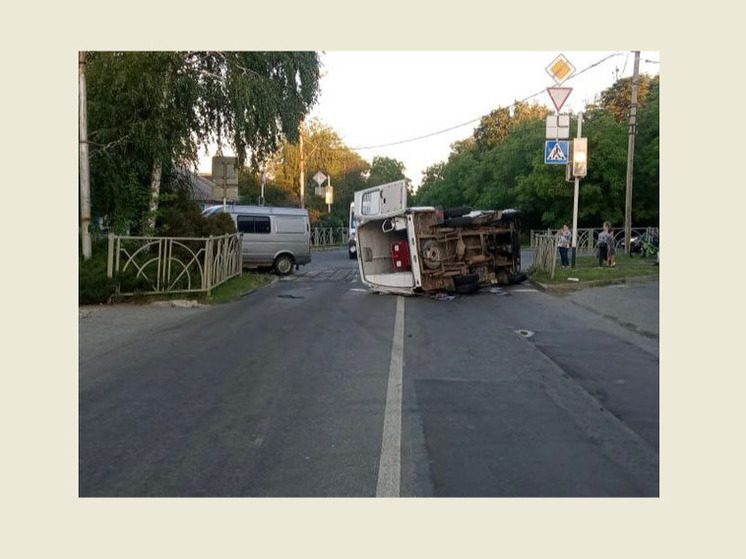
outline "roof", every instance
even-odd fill
[[[249,213],[259,215],[295,215],[308,216],[308,210],[304,209],[292,207],[286,207],[264,206],[248,205],[226,204],[226,213]],[[220,208],[212,211],[218,212],[222,211],[223,206],[222,204],[204,208],[203,212],[207,212],[213,208]]]
[[[192,199],[198,201],[214,201],[213,193],[213,189],[215,185],[210,179],[205,176],[196,173],[187,169],[179,168],[175,171],[184,181],[188,187]]]

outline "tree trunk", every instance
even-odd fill
[[[145,235],[151,235],[155,232],[156,218],[157,213],[162,173],[162,167],[160,162],[155,162],[151,172],[150,198],[148,218],[146,228]]]

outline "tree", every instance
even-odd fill
[[[372,161],[370,166],[370,170],[367,181],[369,186],[375,186],[401,180],[406,180],[409,184],[410,180],[404,174],[405,167],[404,163],[393,158],[379,156],[375,156]]]
[[[335,131],[316,119],[303,124],[304,146],[306,169],[306,205],[314,223],[344,224],[347,220],[347,213],[355,191],[366,187],[365,174],[371,166],[362,157],[345,145]],[[266,184],[282,190],[292,202],[292,205],[299,205],[300,156],[298,143],[284,141],[267,166],[269,179]],[[330,217],[323,199],[314,195],[315,183],[312,178],[318,170],[330,177],[334,192],[334,203]]]
[[[651,80],[650,88],[645,106],[638,112],[638,129],[636,142],[634,174],[633,219],[636,225],[657,225],[659,217],[659,82],[656,75],[655,80]]]
[[[170,168],[196,165],[199,147],[214,141],[221,145],[226,142],[243,162],[258,163],[273,153],[284,138],[297,141],[299,124],[317,98],[320,60],[315,52],[95,52],[88,55],[89,118],[93,204],[97,215],[107,215],[120,227],[135,225],[152,232],[160,195],[161,181]]]
[[[605,109],[611,113],[617,122],[623,122],[628,120],[631,101],[631,93],[632,77],[620,79],[600,94],[599,106]],[[650,88],[655,84],[656,88],[659,81],[659,76],[651,77],[645,74],[639,75],[638,100],[638,108],[640,109],[645,106]]]
[[[515,207],[522,211],[522,224],[527,228],[556,227],[571,220],[573,191],[571,184],[565,181],[565,170],[563,166],[546,165],[543,159],[544,119],[548,111],[545,107],[518,103],[512,111],[507,107],[498,108],[483,118],[471,138],[454,143],[447,161],[430,166],[423,174],[423,180],[416,196],[416,204],[448,207],[465,206],[487,209]],[[626,170],[627,125],[623,115],[624,98],[628,91],[627,84],[618,82],[600,94],[601,101],[587,108],[583,130],[589,141],[589,157],[588,176],[580,183],[579,226],[598,226],[604,219],[620,224],[623,219]],[[634,216],[636,224],[656,224],[658,219],[659,151],[659,78],[648,79],[639,114],[635,170]],[[571,134],[577,124],[572,119]]]
[[[512,107],[501,107],[492,111],[489,115],[482,117],[479,124],[474,133],[474,140],[478,149],[486,149],[502,141],[521,123],[528,121],[544,119],[550,112],[545,106],[536,104],[530,104],[526,102],[516,101]]]

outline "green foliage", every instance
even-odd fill
[[[601,93],[599,103],[601,108],[606,109],[614,118],[619,123],[628,121],[631,102],[632,78],[622,78],[616,82],[610,87]],[[638,87],[638,107],[641,108],[645,106],[649,92],[653,87],[657,88],[659,84],[659,76],[651,77],[644,74],[639,76]]]
[[[404,174],[404,163],[398,160],[389,157],[375,156],[372,161],[367,182],[368,186],[375,186],[404,179],[410,181]]]
[[[449,207],[468,206],[485,209],[516,208],[522,210],[522,222],[525,228],[555,227],[572,219],[573,183],[565,182],[565,167],[546,165],[543,160],[544,121],[547,111],[542,107],[520,104],[511,111],[506,108],[499,108],[483,118],[473,137],[453,145],[449,160],[431,166],[424,171],[421,185],[413,199],[414,204]],[[617,224],[623,222],[626,179],[627,127],[611,109],[617,106],[614,95],[608,91],[601,95],[611,108],[599,104],[589,107],[584,119],[583,135],[589,138],[589,158],[588,175],[581,183],[579,211],[579,226],[599,226],[605,219]],[[658,152],[659,110],[658,77],[645,81],[650,86],[641,97],[644,101],[640,110],[635,159],[635,176],[633,218],[636,225],[656,224],[658,219],[659,156]],[[624,89],[616,83],[612,89],[622,96]],[[575,118],[570,133],[575,136]]]
[[[335,217],[334,223],[347,224],[349,206],[353,199],[354,192],[366,186],[365,174],[371,166],[361,156],[347,147],[333,130],[319,121],[313,120],[303,126],[305,160],[306,164],[305,205],[308,209],[311,221],[314,226],[329,222],[326,205],[323,198],[315,195],[314,191],[316,184],[312,178],[318,170],[331,177],[331,183],[334,188],[334,201],[331,215]],[[265,197],[268,204],[300,206],[300,156],[299,145],[288,141],[283,144],[269,164],[265,189]],[[253,204],[259,195],[257,178],[246,181],[246,189]]]
[[[316,52],[92,52],[88,54],[87,74],[92,210],[93,216],[107,216],[115,232],[141,228],[148,211],[151,172],[159,166],[164,169],[194,166],[197,160],[198,148],[211,142],[228,143],[241,160],[261,161],[273,153],[284,139],[297,140],[299,124],[317,98],[319,74],[319,58]]]
[[[95,304],[107,302],[115,291],[115,285],[114,281],[107,278],[107,261],[106,252],[97,247],[93,252],[91,259],[87,260],[79,259],[79,304]]]
[[[230,215],[220,213],[206,217],[202,216],[201,211],[197,203],[189,198],[184,191],[180,191],[175,194],[166,198],[159,213],[159,219],[157,223],[157,234],[161,236],[180,237],[198,237],[217,236],[236,232],[235,225]]]
[[[88,260],[79,259],[79,304],[94,304],[107,303],[116,292],[119,285],[119,292],[137,292],[149,290],[148,284],[142,277],[138,278],[135,274],[130,271],[118,275],[116,279],[108,279],[107,274],[108,243],[102,240],[94,243],[92,247],[92,257]]]

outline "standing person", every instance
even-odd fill
[[[560,255],[562,268],[569,268],[568,252],[572,238],[572,234],[567,224],[563,224],[562,228],[557,232],[558,240],[558,250]]]
[[[603,231],[599,234],[597,244],[597,252],[599,263],[599,267],[603,267],[603,263],[608,261],[608,252],[610,240],[613,240],[609,234],[610,224],[607,220],[603,224]]]
[[[609,237],[607,243],[608,247],[607,252],[607,265],[612,268],[616,265],[615,261],[616,249],[615,251],[616,242],[613,230],[609,222],[605,222],[608,224],[608,235]]]

